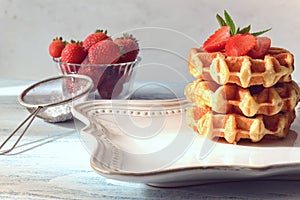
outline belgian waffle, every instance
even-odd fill
[[[187,120],[190,127],[191,127],[198,133],[212,139],[218,137],[222,137],[229,143],[237,143],[241,139],[249,139],[253,142],[258,142],[262,139],[267,135],[270,136],[270,135],[276,138],[284,138],[288,133],[291,124],[295,118],[295,110],[289,112],[281,113],[271,116],[261,115],[257,115],[254,117],[246,117],[242,115],[236,114],[222,114],[214,113],[208,106],[202,107],[192,106],[187,109]]]
[[[287,50],[280,48],[271,47],[263,59],[253,59],[248,56],[243,56],[233,57],[227,56],[222,52],[209,53],[202,50],[202,48],[194,48],[190,49],[188,66],[191,74],[198,79],[203,80],[214,81],[221,85],[229,83],[234,83],[244,88],[254,85],[262,85],[265,87],[270,87],[274,85],[278,82],[287,82],[291,81],[291,74],[294,69],[294,56]]]
[[[253,116],[257,114],[262,114],[270,116],[282,112],[292,111],[296,106],[299,100],[300,90],[297,84],[293,81],[286,83],[276,83],[273,87],[265,88],[261,85],[257,86],[252,86],[246,89],[233,84],[219,85],[211,81],[204,81],[196,80],[185,87],[185,94],[186,98],[195,103],[198,107],[207,106],[211,107],[213,111],[220,113],[233,113],[242,114],[249,117]]]

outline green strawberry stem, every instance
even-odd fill
[[[107,34],[108,33],[107,30],[99,29],[98,28],[95,32],[95,33],[102,32],[102,33]]]

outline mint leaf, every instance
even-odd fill
[[[271,30],[273,28],[270,28],[262,31],[251,33],[253,36],[258,36],[263,34]]]
[[[224,10],[224,18],[218,14],[217,13],[216,18],[218,22],[221,27],[224,26],[229,26],[230,28],[230,35],[232,36],[238,34],[244,34],[248,33],[252,34],[254,36],[258,36],[263,34],[272,29],[270,28],[262,31],[251,33],[250,33],[251,25],[249,25],[241,29],[240,27],[236,28],[236,27],[233,20],[226,10]]]
[[[251,26],[252,25],[247,25],[249,26],[245,27],[242,29],[236,32],[239,33],[244,34],[250,32]]]
[[[236,33],[236,28],[234,23],[232,19],[229,14],[228,14],[226,10],[224,10],[224,14],[225,20],[227,25],[230,26],[230,31],[231,35],[235,35]]]
[[[218,14],[216,16],[218,22],[221,27],[223,26],[227,26],[227,25],[224,19]]]

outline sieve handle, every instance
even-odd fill
[[[40,110],[40,109],[44,107],[40,106],[39,106],[15,129],[6,139],[1,145],[0,148],[0,155],[3,155],[8,153],[12,151],[17,145],[21,139],[22,138],[29,127]],[[29,121],[27,125],[23,131],[16,140],[14,144],[13,144],[11,148],[5,150],[1,150],[5,145],[18,131],[29,119]]]

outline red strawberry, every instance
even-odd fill
[[[79,68],[78,73],[78,74],[82,74],[90,77],[93,81],[93,86],[92,91],[94,91],[96,90],[99,83],[102,82],[102,81],[104,77],[104,72],[106,68],[101,66],[100,66],[83,65]]]
[[[106,29],[105,31],[101,30],[96,30],[95,33],[93,33],[87,36],[87,37],[83,42],[83,46],[86,51],[88,51],[89,48],[98,42],[109,38],[107,34],[107,33]]]
[[[253,58],[262,58],[264,57],[266,53],[269,49],[271,45],[271,39],[267,37],[257,37],[256,45],[249,51],[247,55],[248,55]]]
[[[250,34],[237,34],[229,38],[226,44],[225,49],[227,56],[241,56],[245,55],[255,46],[256,42],[256,37]]]
[[[78,79],[70,78],[72,77],[65,79],[63,81],[62,87],[63,85],[63,91],[65,95],[68,95],[73,94],[74,97],[74,93],[77,94],[75,93],[81,90],[80,88],[80,84],[78,84],[79,80]]]
[[[120,51],[118,45],[113,42],[114,41],[108,40],[103,40],[91,46],[88,52],[88,57],[91,64],[113,64],[117,62],[119,60],[120,56]]]
[[[98,92],[102,99],[109,99],[116,98],[122,92],[123,88],[123,84],[118,82],[118,80],[117,80],[112,79],[105,82],[104,82],[98,86]]]
[[[49,49],[49,53],[53,58],[57,58],[61,57],[61,53],[65,46],[65,42],[63,41],[62,37],[56,38],[55,37],[51,43],[50,42]]]
[[[228,26],[223,26],[220,28],[205,41],[203,45],[203,49],[208,52],[213,52],[220,51],[224,49],[226,43],[230,37],[230,27]]]
[[[80,64],[84,59],[86,57],[87,53],[83,48],[80,42],[76,42],[70,41],[72,42],[66,45],[66,46],[61,53],[61,60],[59,61],[63,62],[76,64]]]
[[[120,47],[121,52],[121,56],[118,62],[119,63],[131,62],[135,60],[136,59],[139,52],[139,46],[137,40],[131,35],[127,34],[123,34],[123,37],[115,39],[114,42],[115,43]]]
[[[66,63],[71,63],[69,64],[63,64],[62,63],[61,68],[64,73],[77,72],[79,66],[77,65],[71,65],[74,64],[80,64],[85,58],[87,54],[87,53],[82,46],[80,42],[77,42],[71,41],[71,43],[67,44],[65,48],[63,50],[61,54],[61,60],[59,61]]]
[[[89,65],[90,63],[87,55],[85,58],[81,63],[81,65]]]
[[[113,74],[105,73],[105,78],[101,83],[100,81],[97,88],[98,90],[98,92],[102,99],[111,99],[116,97],[122,92],[123,88],[123,82],[124,84],[123,78],[119,76],[116,72],[113,72]]]

